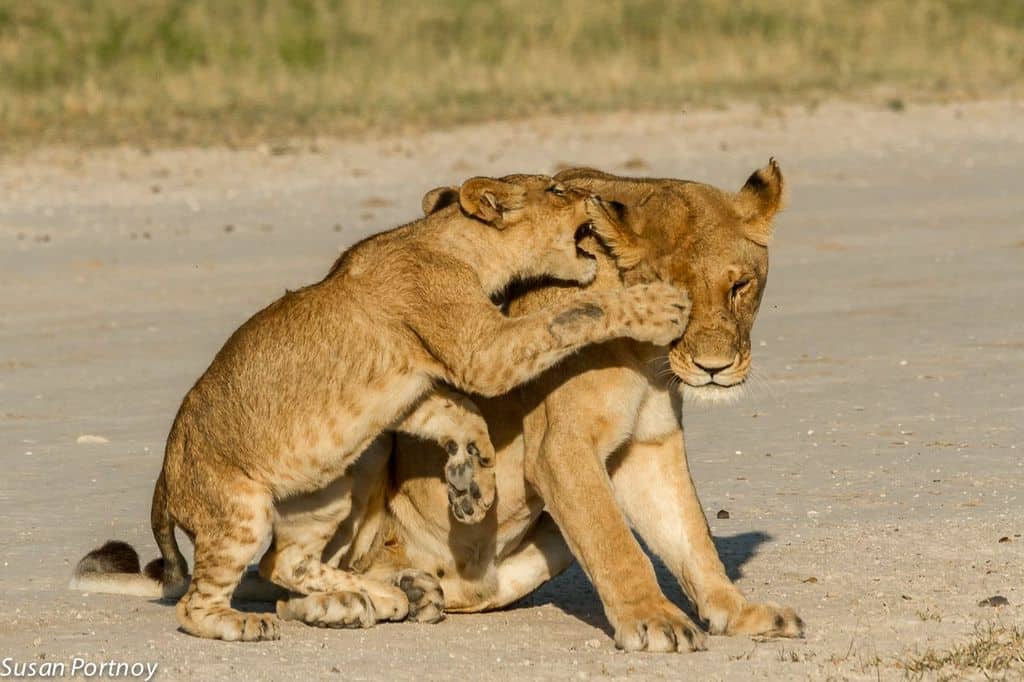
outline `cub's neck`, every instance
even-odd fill
[[[458,207],[449,207],[426,218],[427,226],[436,248],[462,261],[475,272],[488,296],[501,291],[510,281],[529,274],[536,256],[532,253],[530,244],[520,243],[502,230],[462,214]]]

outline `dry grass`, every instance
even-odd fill
[[[926,676],[940,680],[961,680],[969,676],[987,679],[1024,679],[1024,628],[990,623],[978,627],[973,635],[964,643],[943,651],[929,650],[923,653],[905,656],[896,662],[896,666],[905,672],[906,676],[913,679],[920,679]]]
[[[534,113],[625,108],[671,108],[687,103],[714,104],[738,98],[776,102],[815,94],[867,92],[883,84],[900,93],[987,93],[1018,85],[1024,72],[1024,3],[995,0],[717,0],[603,0],[449,0],[355,2],[342,0],[0,0],[0,144],[56,142],[244,143],[271,138],[344,133],[361,129],[445,123]]]

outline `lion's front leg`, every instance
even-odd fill
[[[742,634],[793,637],[802,636],[804,624],[792,609],[770,604],[750,603],[729,579],[715,547],[687,465],[684,447],[683,432],[679,429],[656,443],[632,443],[610,465],[611,477],[619,504],[634,527],[648,545],[666,564],[677,578],[713,634]]]
[[[705,635],[696,624],[662,594],[651,562],[634,537],[618,506],[601,456],[595,456],[595,433],[601,430],[599,425],[580,418],[584,410],[565,413],[576,421],[570,425],[553,420],[544,436],[542,449],[533,462],[527,465],[527,478],[540,493],[569,546],[598,592],[608,618],[615,630],[615,643],[624,650],[664,652],[705,649]]]

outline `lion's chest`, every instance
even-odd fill
[[[639,442],[659,442],[672,433],[679,430],[681,426],[677,409],[677,400],[674,400],[669,390],[648,386],[643,393],[636,415],[632,429],[632,440]]]

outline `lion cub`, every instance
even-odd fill
[[[432,439],[453,441],[448,452],[464,458],[446,469],[455,513],[470,521],[494,499],[493,470],[486,496],[471,470],[492,465],[493,452],[484,423],[469,400],[437,386],[440,381],[462,391],[497,396],[532,378],[585,345],[621,337],[665,345],[682,334],[688,313],[687,295],[668,285],[645,285],[619,291],[586,293],[526,317],[505,318],[488,297],[515,279],[548,276],[585,284],[595,277],[595,262],[576,249],[575,236],[600,204],[586,191],[566,189],[548,177],[515,175],[500,179],[474,178],[459,187],[457,201],[427,217],[364,240],[343,253],[324,280],[284,296],[246,321],[230,338],[186,396],[172,425],[152,503],[152,526],[163,560],[148,572],[159,576],[168,595],[185,582],[187,566],[174,538],[174,527],[181,527],[195,543],[194,576],[176,611],[184,631],[197,636],[233,640],[277,639],[279,620],[271,614],[242,613],[229,607],[232,593],[269,532],[274,543],[259,567],[263,576],[294,593],[344,593],[367,596],[376,615],[383,618],[404,618],[409,601],[400,587],[323,565],[322,549],[349,513],[351,484],[345,470],[383,431],[404,429]]]

